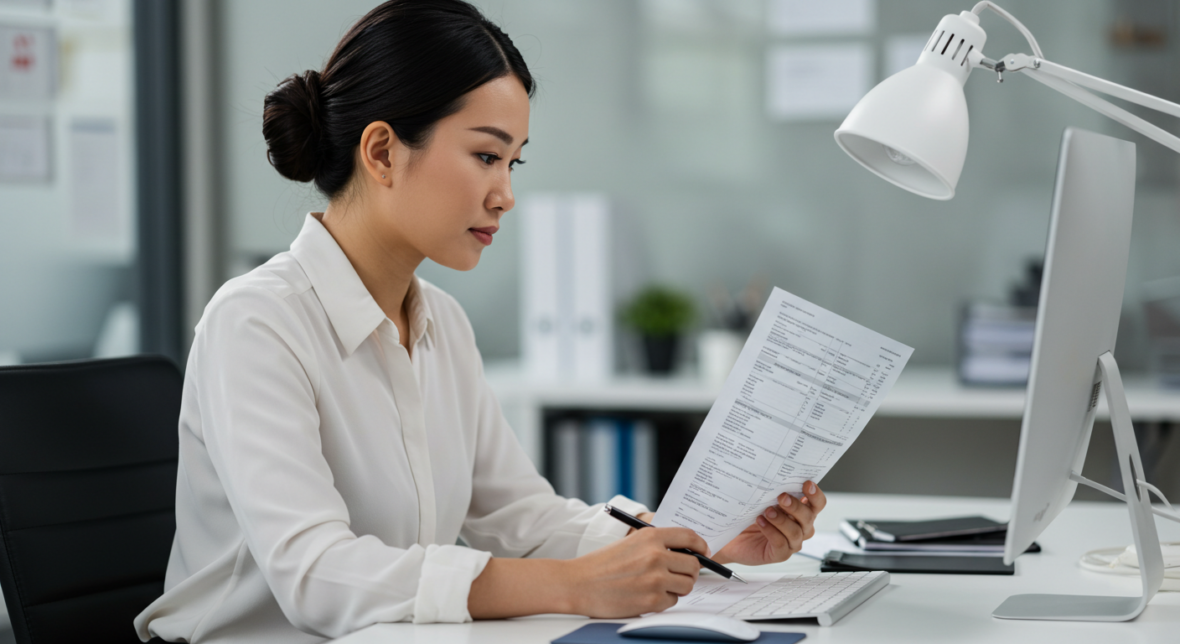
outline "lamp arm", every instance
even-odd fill
[[[1006,71],[1036,70],[1038,72],[1064,80],[1074,85],[1091,89],[1101,93],[1164,113],[1180,119],[1180,105],[1160,98],[1038,57],[1034,57],[1023,54],[1010,54],[1002,59]]]
[[[1065,80],[1030,67],[1024,71],[1033,79],[1140,133],[1173,150],[1180,153],[1180,138],[1165,130]]]
[[[1043,59],[1023,54],[1010,54],[996,61],[987,58],[980,53],[974,51],[967,56],[971,65],[995,71],[1002,83],[1004,72],[1023,72],[1035,80],[1138,132],[1175,151],[1180,153],[1180,138],[1165,130],[1085,90],[1082,86],[1176,117],[1180,117],[1180,105]]]
[[[992,2],[985,0],[974,5],[972,13],[978,15],[986,9],[996,13],[1016,27],[1029,43],[1034,55],[1010,54],[997,61],[990,60],[977,50],[969,51],[967,56],[972,66],[982,67],[997,72],[998,80],[1002,82],[1004,72],[1022,71],[1041,83],[1180,153],[1180,138],[1113,104],[1082,88],[1086,88],[1157,111],[1180,118],[1180,105],[1046,60],[1031,32],[1014,16]]]

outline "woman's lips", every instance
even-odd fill
[[[473,228],[468,229],[480,242],[486,246],[490,245],[493,240],[493,235],[498,229],[498,227],[492,226],[493,227]]]

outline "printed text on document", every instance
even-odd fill
[[[800,497],[804,481],[819,482],[859,435],[913,353],[911,348],[775,287],[720,394],[706,418],[655,515],[654,525],[688,527],[702,536],[715,553],[747,527],[782,491]]]

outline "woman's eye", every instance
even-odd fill
[[[481,153],[477,153],[477,157],[486,165],[491,165],[500,158],[493,154]]]
[[[509,164],[509,171],[513,170],[516,165],[526,164],[526,161],[519,159],[513,159]]]

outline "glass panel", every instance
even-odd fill
[[[135,227],[133,86],[131,0],[6,0],[0,3],[0,248],[0,363],[34,362],[127,354],[138,350],[138,322],[133,300]]]

